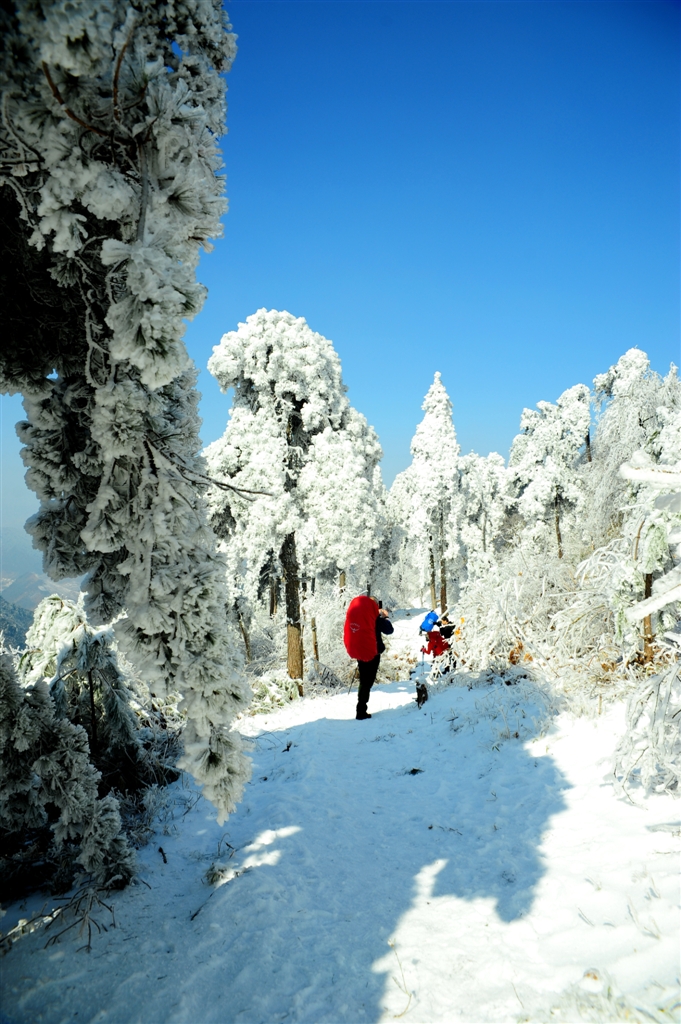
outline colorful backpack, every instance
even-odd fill
[[[352,600],[347,610],[344,629],[344,642],[346,650],[350,658],[362,661],[370,661],[378,655],[378,649],[376,635],[376,623],[378,616],[378,610],[376,602],[368,596],[358,596]]]
[[[433,627],[437,622],[439,617],[436,611],[430,611],[424,619],[419,628],[423,632],[427,633],[431,631]]]

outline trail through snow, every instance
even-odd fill
[[[24,937],[2,962],[2,1023],[208,1024],[212,1022],[516,1021],[678,1020],[678,866],[679,802],[665,795],[648,798],[636,806],[617,798],[608,780],[613,750],[624,725],[623,709],[615,706],[594,721],[561,715],[548,722],[541,689],[529,682],[476,686],[463,674],[418,709],[408,681],[373,688],[369,721],[354,721],[355,693],[295,702],[274,714],[242,719],[239,727],[253,741],[254,776],[236,813],[219,829],[212,808],[191,788],[174,785],[152,841],[140,853],[141,882],[114,896],[117,926],[96,936],[91,954],[75,951],[84,941],[74,935],[45,950],[45,931]],[[401,614],[392,645],[418,650],[418,616]],[[41,906],[36,898],[8,909],[3,930]]]

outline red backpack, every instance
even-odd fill
[[[367,596],[358,596],[352,600],[347,610],[344,629],[344,642],[346,650],[350,658],[362,661],[371,661],[378,653],[378,649],[376,637],[376,623],[378,616],[378,609],[375,601]]]

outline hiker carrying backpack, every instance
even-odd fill
[[[372,718],[367,709],[371,688],[375,682],[381,655],[385,649],[381,636],[393,634],[393,627],[388,617],[388,612],[373,598],[363,595],[352,599],[347,611],[344,630],[344,642],[348,656],[357,660],[359,673],[359,682],[356,720],[363,720]]]
[[[433,610],[428,613],[420,625],[419,630],[419,634],[424,633],[428,634],[439,621],[439,617],[436,611]]]

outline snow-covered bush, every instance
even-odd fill
[[[614,776],[619,789],[624,792],[637,782],[644,791],[669,791],[679,795],[679,784],[681,780],[681,687],[680,670],[678,663],[651,677],[646,677],[636,685],[628,700],[626,720],[627,729],[616,751]]]
[[[28,524],[36,546],[43,551],[45,570],[55,579],[87,573],[85,607],[91,623],[115,622],[118,641],[158,697],[181,688],[187,717],[183,765],[201,784],[222,818],[232,810],[250,770],[231,722],[250,697],[224,610],[228,600],[224,564],[208,526],[204,497],[207,482],[199,448],[196,379],[182,340],[185,320],[199,312],[205,293],[195,274],[200,251],[218,234],[225,205],[217,139],[225,131],[225,89],[222,77],[234,58],[235,46],[220,0],[139,0],[133,6],[121,0],[17,0],[1,14],[0,123],[0,207],[3,247],[13,253],[4,270],[1,315],[7,331],[0,359],[0,388],[23,393],[27,420],[19,426],[28,483],[40,499],[40,510]]]

